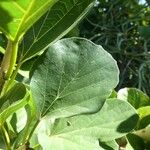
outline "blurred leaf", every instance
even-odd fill
[[[110,98],[117,98],[117,93],[114,89],[109,97]]]
[[[139,30],[140,35],[146,40],[150,39],[150,26],[140,26],[138,30]]]
[[[0,150],[5,150],[5,143],[3,139],[2,133],[0,131]]]
[[[146,107],[141,107],[138,109],[138,113],[140,117],[140,119],[138,125],[138,129],[142,129],[146,127],[146,126],[150,124],[150,106],[144,106]]]
[[[66,35],[65,34],[65,38],[75,37],[79,37],[79,29],[78,25],[76,26]]]
[[[4,48],[0,46],[0,53],[4,54],[5,53],[5,49]]]
[[[112,141],[104,142],[99,141],[100,146],[103,148],[105,149],[103,150],[118,150],[119,148],[119,147],[115,140]]]
[[[21,145],[22,145],[26,144],[26,141],[28,141],[31,135],[35,129],[36,125],[39,123],[39,117],[36,113],[36,111],[34,103],[32,97],[32,95],[33,94],[29,93],[30,94],[28,99],[28,103],[25,107],[25,111],[23,112],[26,112],[26,123],[24,127],[18,134],[13,145],[14,147],[14,149],[16,149]]]
[[[127,101],[136,109],[137,109],[143,106],[147,106],[150,105],[150,98],[145,94],[141,91],[135,88],[126,88],[119,90],[118,95],[117,97],[122,100],[126,100]]]
[[[139,130],[135,131],[134,134],[140,137],[145,141],[150,141],[150,126],[149,124],[146,128]]]
[[[14,84],[10,90],[3,96],[0,98],[0,111],[1,111],[8,107],[9,103],[10,105],[18,101],[19,100],[23,99],[26,93],[26,89],[24,85],[21,83],[14,83]]]
[[[16,84],[9,90],[7,94],[3,96],[0,100],[0,104],[1,108],[0,109],[0,124],[4,124],[4,123],[8,117],[14,113],[19,109],[26,105],[28,100],[28,94],[26,93],[26,89],[24,85],[22,83],[18,83]]]
[[[128,134],[127,136],[129,144],[132,146],[133,150],[142,150],[143,149],[144,150],[145,146],[145,144],[143,140],[143,139],[138,136],[134,134]]]

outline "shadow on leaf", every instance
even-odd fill
[[[7,0],[1,0],[0,5],[0,31],[1,29],[4,33],[5,32],[9,33],[9,29],[8,25],[13,19],[13,18],[8,12],[8,11],[3,8],[1,3],[3,2],[1,1],[9,1]]]
[[[137,124],[137,120],[138,122],[139,116],[136,114],[132,115],[131,117],[124,121],[118,126],[117,131],[121,133],[123,133],[130,132],[133,127],[134,129]]]

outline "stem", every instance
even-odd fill
[[[9,67],[11,55],[12,47],[12,43],[9,39],[7,45],[6,49],[2,62],[1,66],[1,70],[3,73],[4,75],[6,73]]]
[[[13,42],[12,43],[11,52],[11,56],[9,65],[6,75],[6,79],[9,79],[11,76],[14,70],[17,58],[18,46],[18,40],[17,42],[15,41]]]
[[[9,136],[4,126],[1,127],[1,128],[4,138],[4,139],[6,146],[7,150],[11,150],[11,146]]]
[[[5,83],[5,75],[9,67],[11,54],[11,49],[12,45],[10,39],[7,44],[6,50],[3,58],[0,70],[0,92],[1,92]]]
[[[1,91],[1,96],[9,90],[9,87],[11,87],[13,83],[13,82],[15,79],[19,69],[22,64],[23,63],[18,63],[15,70],[14,71],[10,79],[11,80],[8,80],[3,88],[2,93]]]
[[[16,63],[18,48],[18,41],[14,41],[8,40],[7,46],[2,62],[0,70],[0,92],[1,92],[6,81],[7,79],[8,81],[11,76],[14,70],[14,68]]]

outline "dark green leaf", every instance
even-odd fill
[[[119,148],[119,147],[115,140],[112,141],[104,142],[99,141],[100,146],[103,148],[105,149],[103,150],[118,150]]]
[[[59,0],[42,18],[29,30],[25,36],[21,47],[20,46],[20,51],[22,59],[21,61],[24,61],[34,56],[41,51],[45,49],[51,44],[61,38],[71,30],[85,15],[93,5],[93,3],[92,5],[93,0]]]
[[[145,145],[143,139],[134,134],[128,134],[127,136],[129,143],[133,148],[135,150],[141,150],[145,148]]]
[[[28,98],[28,94],[27,94],[25,86],[21,83],[18,83],[14,85],[11,89],[12,90],[9,90],[7,94],[3,96],[0,100],[1,104],[0,113],[0,124],[3,124],[9,116],[13,114],[13,113],[27,104]]]

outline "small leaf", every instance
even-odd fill
[[[4,54],[5,53],[5,49],[4,48],[0,46],[0,53]]]
[[[145,94],[141,91],[135,88],[125,88],[120,90],[119,89],[118,96],[119,99],[128,101],[133,107],[137,109],[143,106],[147,106],[150,105],[150,98]]]
[[[26,89],[24,85],[21,83],[15,83],[11,89],[3,96],[0,98],[0,111],[1,111],[8,107],[8,105],[6,104],[10,104],[10,105],[19,100],[23,99],[26,93]]]
[[[134,134],[130,134],[132,133],[128,134],[127,136],[129,143],[127,144],[132,145],[130,146],[134,149],[132,150],[140,150],[145,149],[145,145],[143,139],[138,136]]]
[[[23,40],[22,45],[19,50],[20,54],[22,58],[21,61],[25,61],[31,58],[36,55],[41,51],[45,49],[51,44],[55,42],[61,38],[77,25],[77,24],[85,15],[90,10],[93,5],[93,0],[59,0],[41,19],[34,25],[30,29],[25,35]]]
[[[150,141],[150,123],[149,126],[146,127],[146,128],[139,130],[135,131],[134,134],[140,137],[145,141]]]
[[[99,149],[97,143],[98,145],[97,140],[99,139],[104,142],[107,142],[123,136],[132,130],[135,126],[138,120],[138,116],[136,113],[135,109],[130,105],[127,102],[115,99],[110,99],[106,101],[104,105],[100,111],[94,114],[86,115],[81,115],[68,118],[57,119],[51,131],[50,135],[46,135],[46,134],[39,132],[38,137],[39,142],[43,149],[47,150],[51,147],[51,150],[64,150],[62,149],[69,150],[76,150],[81,149],[79,150],[84,150],[89,149],[87,150]]]
[[[83,113],[92,113],[97,111],[101,108],[104,103],[105,99],[111,94],[113,88],[117,85],[118,81],[118,70],[116,62],[101,46],[96,45],[89,41],[84,39],[76,38],[67,39],[61,40],[56,43],[49,48],[36,62],[30,74],[31,78],[31,89],[38,111],[42,117],[48,113],[53,117],[63,117]]]
[[[138,129],[142,129],[149,125],[150,123],[150,106],[144,106],[146,107],[141,107],[137,110],[140,118],[138,125]]]
[[[28,94],[27,94],[25,86],[21,83],[18,83],[16,84],[12,87],[10,91],[0,99],[1,106],[0,111],[0,125],[2,125],[10,115],[14,114],[13,113],[27,104],[28,96]]]
[[[4,32],[11,40],[13,40],[17,39],[23,34],[43,15],[49,8],[53,6],[54,2],[55,4],[57,0],[17,0],[1,0],[0,3],[0,30]]]
[[[99,141],[100,146],[103,148],[105,149],[103,150],[118,150],[119,148],[119,146],[115,140],[112,141],[104,142]]]

